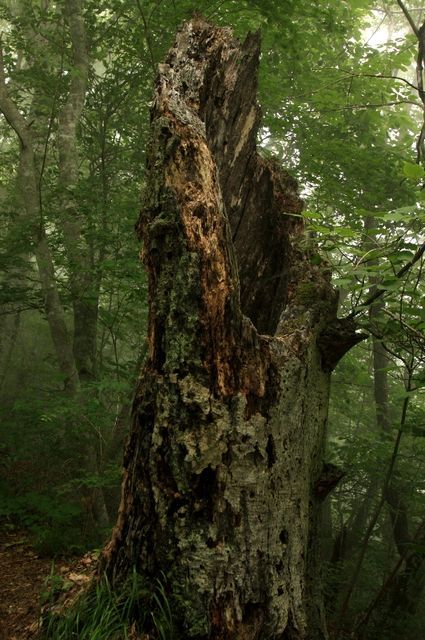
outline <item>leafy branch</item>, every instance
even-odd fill
[[[358,308],[353,310],[347,317],[348,319],[352,319],[360,314],[368,307],[379,299],[385,294],[388,293],[388,289],[383,288],[378,290],[377,290],[366,298],[366,299]],[[409,272],[412,267],[420,260],[425,253],[425,242],[420,245],[412,258],[395,274],[396,278],[401,279],[405,274]]]

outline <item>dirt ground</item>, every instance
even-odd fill
[[[0,534],[0,640],[25,640],[32,637],[37,628],[37,623],[40,610],[40,596],[43,589],[44,582],[51,572],[52,560],[39,558],[26,541],[25,535],[20,532],[10,532],[2,530]]]
[[[52,572],[68,583],[75,584],[75,590],[79,589],[90,580],[96,562],[95,557],[88,554],[82,558],[52,560],[48,558],[40,558],[31,547],[25,534],[17,531],[9,531],[0,529],[0,640],[29,640],[34,637],[38,629],[42,600],[42,594],[46,593]]]

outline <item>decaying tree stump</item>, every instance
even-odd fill
[[[330,284],[330,272],[306,247],[297,184],[275,162],[263,159],[256,150],[256,136],[261,114],[256,99],[260,36],[250,34],[242,45],[233,38],[230,30],[215,28],[198,17],[184,25],[159,73],[151,115],[151,137],[147,170],[147,187],[139,223],[144,259],[150,279],[149,353],[136,394],[132,429],[125,455],[125,473],[119,517],[113,536],[104,553],[104,568],[116,582],[134,566],[148,577],[163,575],[184,638],[253,640],[258,638],[325,639],[316,538],[319,497],[316,490],[322,471],[330,373],[337,360],[358,339],[346,325],[339,345],[340,328],[336,319],[336,296]]]

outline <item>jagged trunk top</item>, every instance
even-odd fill
[[[296,182],[272,160],[264,160],[256,151],[256,137],[260,119],[260,111],[256,99],[260,38],[259,34],[250,34],[242,45],[232,38],[230,29],[216,29],[199,17],[183,25],[165,64],[161,65],[151,117],[153,134],[148,163],[149,184],[156,186],[147,190],[139,224],[140,235],[144,242],[144,259],[151,276],[151,315],[149,343],[152,349],[152,361],[159,365],[166,355],[170,361],[169,344],[159,310],[164,294],[160,276],[167,268],[167,260],[175,261],[176,236],[172,234],[173,244],[164,255],[163,248],[170,240],[169,226],[180,225],[189,254],[183,259],[198,263],[184,266],[185,271],[191,267],[201,271],[201,292],[199,324],[191,335],[195,350],[202,342],[204,358],[215,372],[215,389],[228,393],[245,388],[248,393],[252,385],[246,378],[244,351],[240,341],[242,323],[251,341],[255,332],[247,328],[246,317],[251,321],[259,334],[286,334],[299,325],[300,311],[306,324],[315,323],[321,312],[321,300],[327,305],[332,294],[327,270],[311,263],[302,245],[304,234],[301,216],[302,202],[298,195]],[[193,313],[179,299],[172,324],[172,341],[175,342],[179,316],[185,325]],[[176,205],[180,211],[180,220],[176,222],[174,212]],[[260,363],[256,360],[248,367],[258,370]],[[163,310],[165,317],[170,313],[168,308]],[[225,322],[226,313],[232,322]]]
[[[241,307],[244,314],[250,318],[260,333],[274,334],[282,312],[290,295],[289,279],[294,258],[289,235],[302,233],[302,218],[292,216],[301,212],[302,202],[298,195],[296,182],[272,160],[264,160],[256,151],[256,138],[260,120],[260,110],[256,101],[260,39],[259,33],[250,34],[242,45],[231,37],[231,30],[215,28],[201,19],[195,19],[182,27],[164,65],[160,65],[156,97],[152,112],[153,124],[159,118],[172,116],[173,124],[166,135],[173,139],[167,142],[177,145],[179,136],[187,137],[188,132],[193,142],[198,141],[205,145],[206,168],[211,170],[212,183],[203,185],[214,198],[211,203],[195,201],[191,204],[196,218],[196,204],[199,212],[205,204],[216,206],[217,193],[220,198],[219,206],[230,224],[230,232],[237,255]],[[187,166],[185,175],[179,175],[178,180],[185,180],[183,187],[185,200],[189,200],[192,183],[193,169],[189,149],[184,149]],[[143,225],[152,218],[149,203],[140,220],[141,235],[146,238]],[[194,227],[192,240],[197,241],[199,228]],[[169,186],[173,188],[172,179],[169,175]]]

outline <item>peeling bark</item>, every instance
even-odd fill
[[[272,161],[261,159],[254,144],[261,114],[255,100],[260,43],[258,35],[250,35],[241,46],[227,29],[216,29],[198,17],[183,26],[159,74],[151,116],[151,140],[148,158],[148,183],[138,228],[143,241],[143,259],[150,277],[149,354],[141,376],[133,409],[133,424],[125,456],[121,507],[112,539],[104,550],[102,567],[117,584],[133,566],[151,578],[162,572],[184,637],[251,640],[264,637],[297,640],[326,638],[316,545],[319,499],[316,488],[322,473],[330,372],[319,348],[320,335],[335,321],[337,303],[328,268],[317,264],[305,246],[296,183]]]

